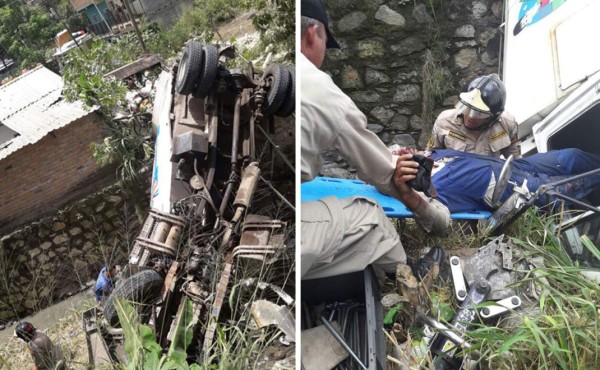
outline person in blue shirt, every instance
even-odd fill
[[[438,193],[437,198],[440,202],[447,206],[451,213],[487,210],[492,211],[491,199],[495,184],[505,163],[503,159],[446,149],[442,150],[437,149],[428,156],[435,162],[431,181]],[[532,194],[542,185],[561,180],[600,168],[600,154],[589,153],[578,149],[571,148],[540,153],[524,158],[517,159],[513,161],[510,180],[520,186],[527,178],[527,187]],[[580,200],[586,197],[595,189],[600,187],[600,174],[589,176],[558,186],[554,190],[561,194]],[[537,206],[542,207],[553,202],[558,198],[551,196],[541,196],[533,203]],[[500,202],[504,201],[512,194],[510,185],[501,197]]]
[[[94,292],[97,302],[103,302],[104,298],[109,296],[113,288],[114,284],[114,278],[117,274],[117,270],[116,265],[109,265],[108,267],[104,267],[100,272],[95,286]]]

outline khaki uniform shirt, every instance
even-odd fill
[[[320,70],[301,53],[298,57],[300,71],[302,96],[301,103],[301,182],[313,180],[319,173],[323,164],[322,152],[329,150],[336,150],[346,158],[357,170],[359,178],[376,187],[379,191],[399,199],[399,194],[392,181],[397,159],[377,136],[366,128],[367,119],[350,98],[337,87],[329,75]],[[448,223],[449,213],[444,205],[438,201],[425,199],[414,212],[415,217],[427,231],[438,233],[445,232]]]
[[[442,112],[438,117],[434,125],[432,135],[427,145],[427,151],[429,152],[435,149],[452,149],[460,151],[490,156],[498,157],[503,154],[506,159],[512,154],[516,159],[521,157],[520,145],[518,140],[517,127],[514,117],[506,112],[503,112],[498,121],[488,128],[482,131],[477,131],[469,130],[464,126],[463,119],[454,108]],[[479,138],[474,134],[480,133]]]

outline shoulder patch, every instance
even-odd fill
[[[455,131],[449,130],[448,135],[449,136],[461,141],[465,142],[467,141],[467,137],[463,134]]]
[[[500,139],[505,136],[508,136],[508,133],[506,131],[502,131],[490,137],[490,142],[493,142]]]

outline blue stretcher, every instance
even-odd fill
[[[352,196],[362,196],[377,200],[382,207],[387,216],[393,218],[408,218],[413,217],[412,212],[408,210],[404,204],[396,199],[381,193],[373,186],[367,184],[360,180],[353,180],[323,177],[317,177],[312,181],[301,184],[301,201],[312,201],[331,196],[335,196],[339,198],[344,198]],[[463,212],[451,214],[451,218],[457,220],[467,220],[488,219],[491,215],[490,211],[474,211],[472,212]]]

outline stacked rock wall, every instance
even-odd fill
[[[139,229],[140,223],[133,200],[138,198],[125,193],[115,185],[59,210],[57,214],[26,225],[0,238],[0,325],[7,321],[41,309],[62,298],[79,291],[86,286],[94,283],[101,268],[107,264],[114,263],[122,264],[126,262],[129,248]],[[148,201],[135,201],[142,205]],[[146,195],[142,189],[141,194]]]
[[[368,118],[368,128],[377,134],[387,145],[395,144],[424,149],[436,117],[442,110],[454,107],[460,90],[473,78],[481,74],[498,73],[499,56],[502,45],[502,29],[498,27],[502,22],[504,10],[502,1],[482,0],[386,1],[382,0],[368,1],[325,0],[334,35],[343,48],[339,51],[329,50],[323,68],[334,80],[356,103]],[[338,155],[330,154],[323,171],[326,176],[344,176],[344,163]]]

